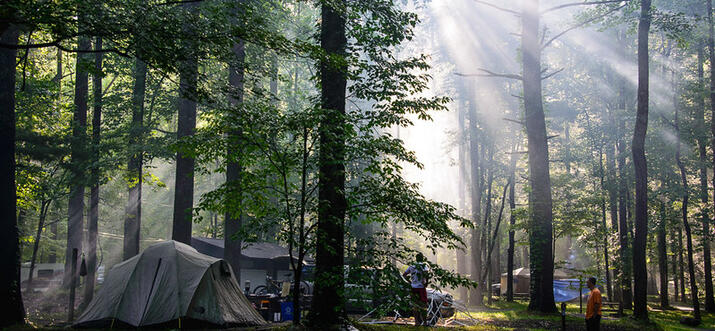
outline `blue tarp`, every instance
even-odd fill
[[[565,302],[573,300],[579,298],[579,279],[562,279],[560,280],[553,280],[553,286],[554,298],[556,302]],[[583,280],[581,294],[586,295],[590,294],[590,289],[586,286],[586,282]]]

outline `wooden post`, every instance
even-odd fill
[[[73,248],[72,253],[71,268],[70,283],[69,306],[68,319],[68,323],[71,323],[74,319],[75,294],[76,288],[77,263],[78,252],[78,248]]]
[[[562,302],[561,305],[561,314],[562,330],[565,331],[566,329],[566,322],[565,318],[566,314],[566,302]]]

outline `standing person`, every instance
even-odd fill
[[[425,321],[425,311],[427,304],[427,298],[426,287],[428,283],[428,267],[426,263],[426,259],[422,253],[417,253],[416,259],[416,263],[412,265],[403,273],[403,277],[410,276],[411,290],[412,294],[416,299],[417,302],[413,311],[415,318],[415,325],[423,325]]]
[[[596,286],[596,278],[590,277],[587,282],[587,285],[590,290],[589,298],[587,302],[586,319],[586,325],[588,331],[595,330],[600,330],[600,322],[602,314],[601,310],[602,304],[601,292]]]

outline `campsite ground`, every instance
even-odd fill
[[[499,300],[481,309],[469,311],[469,315],[477,322],[472,322],[466,313],[458,313],[456,318],[474,326],[462,327],[437,328],[429,330],[492,330],[496,331],[509,330],[552,330],[561,328],[561,320],[560,315],[543,315],[527,312],[527,301],[518,301],[511,303]],[[626,316],[619,318],[606,315],[602,322],[602,330],[715,330],[715,314],[703,314],[702,324],[697,328],[690,328],[679,323],[680,318],[691,315],[689,305],[682,303],[673,303],[674,309],[662,311],[655,300],[650,305],[650,310],[649,314],[652,324],[644,325],[630,318],[630,311],[626,311]],[[67,301],[67,292],[58,289],[51,291],[24,296],[28,318],[31,326],[37,328],[60,328],[65,325]],[[583,314],[579,313],[579,303],[567,304],[567,316],[566,321],[568,330],[584,330]],[[361,331],[386,331],[417,330],[411,325],[380,325],[356,324]],[[284,324],[271,329],[280,330],[291,329],[288,325]],[[401,321],[410,323],[411,319]],[[79,294],[77,302],[81,301]]]
[[[496,300],[493,304],[478,310],[470,311],[469,315],[479,322],[476,326],[438,328],[429,330],[493,330],[497,331],[508,330],[561,330],[561,315],[544,315],[527,312],[527,301],[519,301],[511,303]],[[692,315],[686,310],[675,309],[663,311],[659,309],[659,305],[651,302],[649,316],[652,324],[643,324],[629,317],[631,312],[625,311],[626,316],[619,318],[606,315],[602,321],[601,330],[715,330],[715,314],[703,314],[703,323],[697,328],[688,327],[679,323],[680,318]],[[579,303],[567,305],[567,311],[566,324],[567,330],[585,330],[584,317],[579,311]],[[358,326],[363,331],[386,331],[415,330],[414,326],[408,325],[363,325]],[[469,317],[460,312],[455,318],[466,321]],[[689,308],[684,304],[678,302],[677,306],[681,308]]]

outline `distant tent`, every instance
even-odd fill
[[[73,326],[94,328],[130,326],[135,327],[147,326],[186,327],[219,326],[253,326],[262,325],[266,323],[243,294],[235,279],[231,267],[226,261],[198,253],[193,247],[174,241],[167,241],[150,246],[139,255],[114,266],[108,273],[103,285],[94,298]]]
[[[530,281],[530,272],[528,268],[519,268],[514,270],[513,271],[513,293],[518,294],[525,294],[529,293]],[[507,285],[507,273],[503,273],[501,276],[501,293],[506,295]]]

